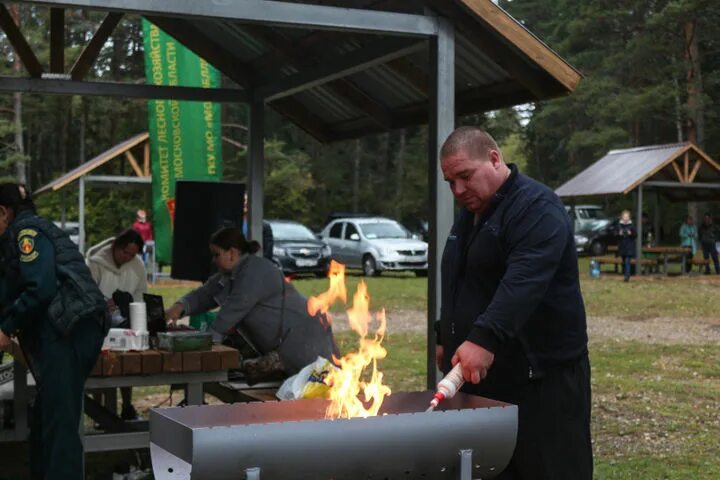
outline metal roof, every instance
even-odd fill
[[[692,143],[674,143],[676,144],[656,145],[625,149],[612,150],[556,190],[557,195],[561,197],[585,197],[601,195],[627,194],[645,182],[654,187],[674,187],[663,190],[663,194],[674,200],[683,200],[718,195],[717,185],[720,180],[720,166]]]
[[[24,3],[131,13],[143,15],[217,68],[247,94],[246,99],[263,98],[270,106],[322,142],[352,138],[428,122],[434,90],[429,62],[430,41],[427,36],[410,34],[410,16],[418,22],[436,15],[450,21],[455,31],[455,72],[456,114],[465,115],[571,93],[582,77],[576,70],[490,0],[287,0],[283,2],[248,0],[243,14],[230,18],[218,12],[238,12],[231,2],[183,2],[124,0],[19,0]],[[263,6],[272,7],[276,15],[292,15],[289,10],[292,4],[305,4],[322,9],[347,10],[348,29],[323,29],[321,19],[291,26],[260,21]],[[382,12],[382,17],[374,16],[390,30],[353,28],[350,20]],[[44,72],[40,64],[30,71],[32,79],[39,79]],[[391,31],[395,21],[400,23],[393,34],[379,34],[380,30]],[[42,84],[53,93],[60,93],[62,88],[51,89],[46,80]],[[90,94],[100,94],[103,87],[94,87]],[[32,88],[36,83],[27,82],[21,88]],[[297,80],[312,79],[298,87]],[[289,82],[294,88],[281,90]],[[352,63],[355,58],[366,60]]]

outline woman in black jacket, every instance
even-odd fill
[[[618,247],[618,254],[622,257],[624,280],[625,282],[629,281],[631,270],[631,260],[635,255],[635,239],[637,235],[637,232],[631,218],[631,214],[629,210],[624,210],[621,215],[621,218],[618,224],[618,234],[619,238]]]

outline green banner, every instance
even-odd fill
[[[153,211],[156,256],[159,262],[170,263],[172,256],[172,236],[175,205],[175,180],[222,180],[222,170],[220,123],[220,106],[212,102],[197,102],[170,100],[151,100],[148,105],[150,146],[152,171]],[[215,88],[220,86],[220,76],[216,69],[153,24],[143,19],[146,82],[155,85]]]

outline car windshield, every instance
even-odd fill
[[[306,227],[300,224],[286,223],[273,223],[271,225],[274,239],[279,240],[306,240],[315,239],[315,235]]]
[[[394,238],[408,238],[407,232],[395,222],[378,222],[374,223],[367,223],[359,225],[360,228],[365,237],[369,239]]]
[[[583,209],[582,214],[583,212],[583,218],[597,220],[604,220],[608,218],[602,209]]]

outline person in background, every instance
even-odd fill
[[[636,256],[636,250],[635,239],[637,235],[636,229],[631,218],[631,214],[629,210],[623,210],[618,225],[618,234],[619,238],[618,245],[618,254],[622,259],[624,281],[628,283],[631,273],[631,260]]]
[[[267,221],[263,221],[262,234],[263,242],[261,248],[262,252],[262,256],[273,262],[273,254],[274,238],[271,226]],[[248,224],[248,196],[245,192],[244,201],[243,218],[242,233],[247,238],[249,229]]]
[[[143,300],[143,294],[147,292],[147,281],[146,272],[143,262],[138,255],[143,251],[144,243],[140,233],[132,229],[127,229],[118,235],[112,242],[101,249],[87,261],[92,277],[97,284],[111,309],[120,306],[114,304],[113,297],[118,292],[125,292],[131,296],[133,301],[139,302]],[[125,420],[136,420],[138,416],[132,404],[132,387],[120,387],[122,402],[121,417]],[[125,311],[123,316],[125,320],[122,326],[129,329],[129,314]]]
[[[716,274],[720,274],[720,266],[716,244],[717,238],[717,232],[713,220],[712,214],[708,212],[704,215],[703,222],[699,229],[699,238],[703,253],[703,257],[706,262],[704,274],[710,274],[709,257],[712,257]]]
[[[13,183],[1,183],[0,188],[0,240],[3,244],[2,251],[11,254],[5,260],[3,276],[0,282],[0,303],[3,307],[0,316],[0,349],[11,349],[12,336],[18,338],[37,385],[29,439],[31,479],[83,479],[83,446],[80,433],[85,382],[96,362],[105,336],[110,326],[110,316],[102,294],[93,280],[81,254],[68,235],[49,221],[37,215],[30,193],[25,186]]]
[[[694,224],[694,216],[688,215],[685,222],[682,225],[679,232],[681,242],[681,246],[691,248],[691,253],[690,257],[686,259],[686,271],[690,272],[692,268],[691,260],[693,259],[697,251],[697,241],[698,235],[697,228]]]
[[[339,357],[331,326],[321,314],[311,316],[308,312],[307,301],[271,262],[254,254],[260,250],[258,242],[247,242],[240,229],[229,227],[218,230],[211,238],[210,244],[213,260],[219,271],[202,286],[184,296],[166,312],[166,318],[172,322],[182,316],[200,314],[219,307],[218,315],[210,327],[215,341],[223,341],[229,336],[239,335],[250,340],[261,356],[256,359],[242,361],[242,368],[252,382],[276,375],[286,377],[294,374],[320,356],[332,361],[334,355]]]
[[[141,209],[137,211],[136,220],[132,225],[132,229],[139,233],[143,241],[143,248],[141,252],[144,264],[147,265],[147,258],[154,247],[154,241],[152,224],[147,221],[146,211]]]

